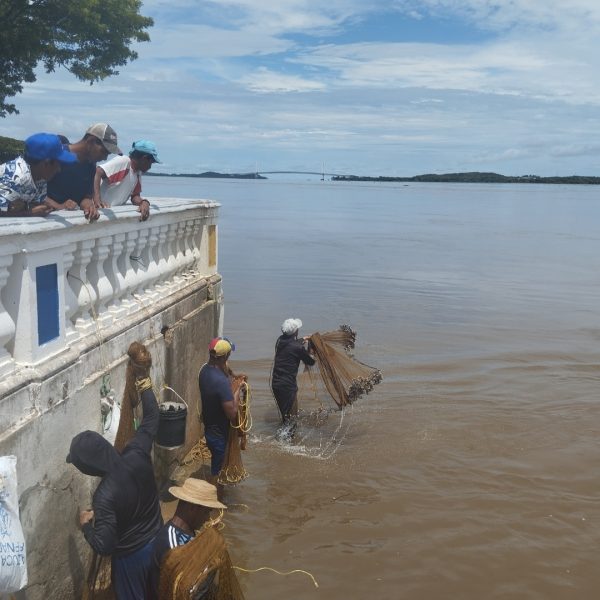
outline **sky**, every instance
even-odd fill
[[[287,170],[345,174],[402,176],[463,171],[493,171],[508,175],[598,175],[600,161],[600,4],[596,0],[371,0],[147,0],[140,11],[155,20],[150,42],[134,45],[140,58],[120,69],[120,74],[92,86],[77,80],[64,69],[47,76],[40,68],[37,80],[14,99],[21,114],[0,120],[0,134],[22,139],[36,131],[55,131],[77,141],[92,122],[108,122],[117,132],[122,149],[127,150],[135,139],[145,138],[156,142],[163,164],[152,167],[155,172],[191,173],[212,170],[227,173]]]

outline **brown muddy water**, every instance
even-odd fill
[[[252,387],[254,424],[244,459],[250,478],[226,493],[230,508],[225,530],[234,564],[249,569],[308,570],[320,587],[300,572],[285,577],[266,571],[239,575],[248,600],[311,599],[492,599],[589,600],[600,597],[600,570],[597,565],[600,542],[598,364],[600,357],[600,209],[597,188],[580,186],[456,185],[350,185],[327,182],[246,182],[150,179],[152,195],[202,197],[220,200],[219,269],[225,279],[225,334],[235,340],[234,369],[248,373]],[[274,344],[284,317],[301,317],[304,335],[348,323],[358,331],[357,358],[382,369],[385,381],[343,414],[334,411],[318,422],[309,417],[319,402],[307,399],[302,406],[306,414],[292,445],[275,439],[278,415],[267,385]]]

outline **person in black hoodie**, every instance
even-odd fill
[[[296,379],[301,360],[306,365],[311,366],[315,364],[315,360],[305,347],[305,339],[298,340],[298,329],[303,326],[300,319],[289,318],[284,321],[281,328],[282,334],[277,340],[275,348],[275,355],[271,383],[273,393],[281,414],[283,424],[286,425],[292,417],[297,415],[297,384]]]
[[[97,554],[112,557],[112,581],[117,600],[144,600],[148,594],[149,576],[154,538],[163,525],[151,456],[152,444],[158,429],[159,413],[156,398],[151,388],[142,392],[143,420],[135,435],[120,453],[96,431],[85,431],[74,437],[66,460],[84,474],[102,478],[93,496],[92,509],[80,513],[80,522],[84,537]]]

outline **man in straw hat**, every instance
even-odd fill
[[[238,395],[234,394],[229,376],[231,372],[227,364],[229,357],[235,347],[227,338],[213,338],[209,345],[209,360],[199,371],[199,385],[202,407],[202,417],[206,442],[211,454],[211,473],[214,477],[218,476],[223,464],[230,426],[230,422],[234,422],[238,412]]]
[[[196,533],[210,518],[211,509],[227,509],[226,505],[220,502],[217,497],[217,490],[215,486],[203,480],[192,478],[187,478],[182,486],[173,486],[169,488],[169,493],[179,500],[174,516],[163,527],[156,536],[152,558],[152,567],[150,575],[152,593],[158,598],[158,593],[160,578],[160,568],[166,555],[169,550],[188,543],[195,537]],[[200,600],[208,594],[216,573],[209,574],[201,586],[194,594],[194,600]]]
[[[310,366],[315,365],[315,361],[305,346],[307,339],[298,340],[298,332],[302,325],[302,321],[297,318],[289,318],[284,321],[281,327],[282,335],[276,340],[275,355],[272,373],[271,385],[273,393],[281,414],[283,425],[289,423],[292,417],[297,415],[298,410],[297,403],[297,384],[296,380],[300,362]]]

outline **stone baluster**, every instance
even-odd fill
[[[175,226],[175,237],[174,252],[176,268],[174,277],[181,281],[181,275],[185,268],[185,255],[184,257],[185,249],[184,243],[185,227],[185,221],[179,221]]]
[[[76,330],[83,336],[92,332],[95,326],[93,317],[94,315],[93,308],[97,299],[96,291],[87,279],[87,271],[92,255],[92,249],[95,244],[95,240],[86,239],[78,242],[75,251],[73,264],[67,275],[67,279],[75,297],[77,298],[77,307],[71,318],[74,321]]]
[[[177,259],[177,239],[179,222],[175,222],[168,225],[167,236],[167,283],[171,289],[176,289],[179,281],[176,276],[179,266]]]
[[[183,261],[184,263],[184,267],[181,274],[187,279],[193,279],[196,275],[192,272],[194,260],[192,242],[193,226],[194,228],[193,220],[186,220],[184,223],[184,228],[182,236],[182,243],[184,255]]]
[[[204,263],[208,263],[208,259],[204,260],[204,255],[207,250],[202,248],[203,233],[204,225],[204,218],[196,218],[193,222],[193,228],[191,241],[192,247],[192,251],[194,258],[193,269],[202,275],[205,275]]]
[[[6,348],[8,344],[12,341],[15,335],[16,329],[15,323],[12,318],[3,305],[0,294],[0,375],[4,376],[14,370],[15,364],[11,355]],[[9,277],[9,269],[13,260],[13,254],[0,256],[0,292],[2,291]]]
[[[67,344],[71,344],[80,338],[80,334],[74,326],[78,309],[78,299],[71,285],[71,280],[69,278],[69,273],[73,265],[77,244],[66,244],[63,254],[63,267],[65,275],[64,287],[65,309],[65,339]]]
[[[166,242],[169,225],[162,225],[159,227],[157,253],[157,264],[159,272],[159,276],[155,284],[159,291],[163,294],[168,290],[164,283],[168,276],[168,267],[167,258],[168,248]]]
[[[105,263],[106,273],[112,287],[112,297],[107,305],[107,310],[111,313],[114,320],[116,322],[127,314],[125,307],[121,306],[121,300],[124,294],[128,290],[124,289],[124,277],[119,268],[119,259],[124,251],[125,233],[118,233],[113,236],[113,238],[109,256]]]
[[[158,293],[154,286],[160,275],[160,270],[158,265],[159,255],[159,238],[160,226],[154,226],[149,231],[148,242],[142,255],[142,260],[147,267],[147,271],[143,289],[145,298],[153,300],[158,297]]]
[[[140,231],[136,229],[127,233],[124,245],[124,250],[119,257],[118,262],[119,271],[124,274],[121,286],[121,304],[127,314],[131,313],[135,307],[135,303],[133,299],[133,294],[138,284],[138,278],[131,257],[132,255],[137,256],[136,249],[140,235]]]
[[[135,297],[142,294],[148,280],[149,280],[148,273],[147,252],[149,233],[150,235],[150,228],[139,230],[139,232],[135,247],[130,258],[132,264],[135,268],[135,284],[130,293]]]
[[[92,251],[92,259],[89,266],[88,271],[89,280],[96,290],[97,298],[95,305],[95,310],[100,326],[104,327],[109,326],[114,321],[111,313],[107,311],[107,304],[111,301],[113,294],[113,287],[106,273],[104,264],[110,253],[113,240],[113,236],[107,235],[97,239]]]

